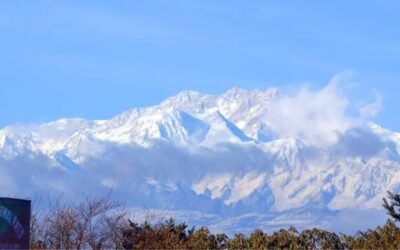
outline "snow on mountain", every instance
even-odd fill
[[[379,208],[381,201],[387,190],[400,190],[400,133],[395,133],[367,121],[355,123],[346,122],[346,127],[338,128],[341,124],[337,121],[329,133],[331,144],[321,143],[321,147],[315,142],[321,134],[320,127],[317,135],[301,135],[314,132],[305,127],[286,137],[276,129],[281,121],[275,119],[282,96],[277,89],[249,90],[234,88],[221,95],[209,95],[191,91],[185,91],[164,101],[160,105],[133,109],[116,116],[109,120],[88,121],[79,119],[65,119],[40,125],[12,126],[0,130],[0,167],[4,184],[0,183],[0,188],[12,187],[16,195],[30,195],[28,190],[63,190],[70,193],[79,192],[80,181],[84,181],[87,191],[93,192],[112,187],[117,195],[128,198],[131,205],[158,209],[199,211],[221,215],[243,216],[247,213],[273,213],[280,214],[302,208],[326,210],[360,209]],[[319,110],[310,110],[303,113],[313,115],[308,119],[317,119]],[[331,110],[333,115],[344,109],[342,104],[337,110]],[[324,90],[322,97],[335,98]],[[42,172],[39,176],[34,168],[39,165]],[[290,106],[286,96],[284,108]],[[21,182],[25,178],[25,184],[12,184]],[[285,109],[285,117],[291,114]],[[25,186],[18,191],[18,185]],[[294,103],[301,103],[297,98]],[[287,127],[291,124],[281,124]]]
[[[65,119],[41,125],[10,127],[2,130],[0,140],[2,147],[8,137],[13,143],[31,150],[51,154],[69,147],[71,142],[79,137],[89,136],[95,140],[123,144],[151,145],[152,141],[162,140],[182,145],[191,144],[225,142],[262,141],[259,137],[263,132],[264,121],[267,116],[268,104],[278,98],[278,93],[276,89],[268,89],[267,91],[249,90],[235,88],[220,96],[213,96],[191,91],[186,91],[168,99],[158,106],[130,110],[107,121],[88,121],[76,119],[70,120]]]
[[[224,117],[230,121],[243,131],[248,136],[254,139],[260,140],[263,135],[266,136],[263,129],[265,125],[268,111],[270,104],[279,98],[279,91],[274,88],[267,89],[266,91],[252,90],[246,90],[237,88],[233,88],[220,96],[205,95],[197,92],[189,91],[182,92],[176,96],[168,99],[161,104],[161,107],[174,107],[189,113],[200,115],[206,113],[213,113],[218,112]]]

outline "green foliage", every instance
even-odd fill
[[[249,242],[250,248],[255,249],[267,249],[267,236],[261,229],[257,229],[251,234],[249,238]]]
[[[399,194],[395,194],[389,191],[388,194],[388,199],[384,198],[383,199],[383,206],[387,211],[388,215],[390,215],[394,220],[399,221],[400,221],[400,196]]]
[[[359,232],[355,237],[351,237],[343,235],[342,237],[342,241],[345,246],[350,249],[400,249],[400,230],[395,224],[392,220],[388,220],[386,224],[382,227],[378,227],[374,230],[369,230],[365,232]]]
[[[232,240],[229,245],[229,249],[241,250],[242,249],[249,249],[250,245],[249,246],[249,241],[246,237],[245,235],[241,234],[235,234],[234,238]]]
[[[211,234],[209,230],[205,227],[187,229],[186,223],[176,224],[172,218],[159,224],[151,226],[149,223],[145,222],[141,225],[131,222],[129,228],[125,229],[124,236],[123,247],[127,249],[236,249],[234,250],[243,249],[400,249],[400,230],[392,220],[388,220],[386,224],[382,227],[378,227],[374,230],[369,230],[365,232],[359,232],[355,236],[341,235],[331,232],[314,228],[305,230],[300,233],[292,226],[288,230],[282,229],[270,235],[266,234],[260,229],[256,230],[248,236],[241,234],[235,234],[231,240],[224,234]]]
[[[314,228],[315,229],[309,230],[304,230],[299,236],[299,245],[308,249],[343,249],[344,245],[341,241],[339,236],[335,233],[330,232]]]
[[[123,233],[123,242],[122,244],[125,249],[219,249],[219,247],[226,248],[226,243],[228,238],[224,234],[216,235],[210,234],[209,230],[205,227],[195,230],[195,228],[187,229],[187,225],[184,223],[176,224],[172,218],[161,223],[151,226],[147,221],[140,225],[130,221],[129,228],[125,229]]]

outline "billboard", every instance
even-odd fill
[[[31,208],[31,201],[27,200],[16,199],[10,198],[0,198],[0,249],[29,249],[30,226]]]

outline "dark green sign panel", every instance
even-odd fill
[[[29,249],[30,226],[31,206],[31,202],[28,200],[24,200],[8,198],[0,198],[0,249]]]

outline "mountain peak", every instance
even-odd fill
[[[183,91],[181,92],[180,92],[176,95],[168,98],[164,101],[161,104],[161,106],[177,104],[181,104],[197,102],[203,98],[208,96],[210,96],[196,91]]]
[[[133,109],[105,121],[63,120],[32,126],[13,126],[0,131],[0,170],[11,176],[28,171],[39,173],[32,162],[35,156],[40,155],[40,166],[44,165],[43,157],[54,165],[61,166],[69,173],[56,180],[62,182],[74,174],[68,168],[73,164],[89,173],[85,177],[95,186],[105,178],[118,180],[121,193],[131,189],[132,183],[138,183],[139,188],[141,180],[159,176],[159,185],[167,185],[163,180],[179,179],[186,183],[181,188],[168,190],[168,197],[183,209],[188,209],[186,197],[194,204],[207,204],[218,212],[230,209],[239,212],[256,210],[265,212],[272,207],[282,210],[305,206],[311,202],[322,203],[325,207],[345,208],[355,199],[360,199],[360,205],[376,204],[374,198],[400,185],[400,157],[396,157],[400,151],[400,135],[377,127],[370,130],[374,137],[383,138],[374,146],[387,148],[392,154],[377,154],[360,162],[349,150],[357,144],[359,150],[370,152],[371,148],[361,148],[357,135],[343,134],[350,137],[335,148],[319,148],[312,146],[298,138],[275,134],[270,126],[270,110],[279,97],[279,91],[274,88],[263,90],[251,90],[233,88],[220,95],[209,95],[194,91],[185,91],[167,99],[159,105]],[[52,174],[44,167],[39,182],[46,191],[54,183]],[[144,200],[153,201],[161,198],[161,204],[165,204],[164,195],[150,190],[147,197],[141,190],[134,190],[135,194],[142,195]],[[21,171],[14,171],[19,156],[29,160],[21,163]],[[204,183],[204,190],[196,190],[196,183]],[[337,155],[338,149],[348,154]],[[13,167],[3,167],[3,163]],[[64,185],[69,187],[78,185]]]
[[[253,89],[246,89],[238,87],[233,87],[224,93],[223,96],[228,96],[237,98],[241,98],[245,97],[261,95],[266,95],[271,97],[275,97],[279,95],[279,90],[276,88],[272,87],[265,89],[267,90]]]

